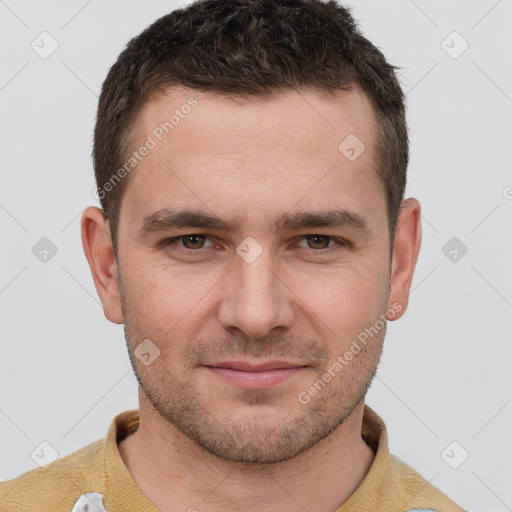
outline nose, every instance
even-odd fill
[[[223,281],[223,288],[221,296],[221,303],[218,313],[218,320],[223,327],[228,330],[239,329],[252,339],[257,339],[265,336],[276,327],[290,328],[294,318],[294,310],[293,305],[295,296],[288,283],[289,277],[283,274],[283,269],[274,263],[270,251],[264,251],[256,260],[249,263],[242,258],[237,256],[233,268]]]

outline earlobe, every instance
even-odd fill
[[[121,307],[119,283],[117,264],[114,255],[109,227],[102,210],[96,207],[89,207],[84,210],[81,219],[81,231],[82,243],[87,260],[89,264],[96,289],[102,303],[106,318],[116,324],[124,323]]]
[[[402,202],[398,223],[396,228],[390,277],[390,291],[388,303],[388,308],[390,308],[395,304],[401,304],[400,313],[390,320],[395,320],[401,317],[407,308],[411,285],[421,244],[421,207],[419,202],[414,198],[408,198]]]

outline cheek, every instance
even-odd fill
[[[309,318],[309,323],[315,327],[324,339],[333,358],[349,349],[352,341],[368,328],[374,325],[376,320],[386,307],[386,287],[387,279],[380,268],[364,266],[356,268],[344,268],[322,276],[316,275],[314,279],[306,279],[298,281],[295,289],[300,290],[299,295],[301,301],[306,307],[302,307],[302,314]],[[362,363],[366,349],[359,356],[357,365]]]
[[[152,319],[156,319],[160,315],[167,319],[169,314],[179,318],[199,300],[214,283],[213,275],[209,277],[206,275],[200,276],[193,270],[177,265],[148,262],[141,260],[134,260],[129,266],[131,270],[129,281],[130,299],[139,305],[139,309],[144,310]]]
[[[208,303],[208,294],[213,291],[222,274],[218,275],[210,271],[196,272],[192,269],[184,270],[184,266],[161,264],[149,264],[145,261],[135,259],[125,266],[127,278],[123,279],[129,310],[129,321],[139,333],[151,339],[160,346],[161,350],[170,351],[178,350],[187,340],[192,339],[203,322],[201,318]]]

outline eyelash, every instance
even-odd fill
[[[332,251],[349,245],[347,241],[341,238],[332,236],[313,233],[315,234],[311,234],[303,235],[301,241],[309,236],[316,236],[324,238],[327,238],[331,241],[335,241],[338,246],[337,248],[336,245],[332,246],[322,249],[310,249],[313,251],[319,253],[327,253]],[[210,237],[197,233],[183,235],[166,239],[162,243],[163,247],[168,247],[178,240],[183,239],[189,236],[205,236],[206,240]],[[190,249],[182,247],[178,247],[171,250],[189,255],[198,252],[202,249],[204,249],[204,247],[197,249]],[[307,249],[306,247],[301,249]]]

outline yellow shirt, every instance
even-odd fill
[[[121,458],[117,443],[138,428],[139,410],[127,410],[112,419],[106,438],[97,441],[48,465],[29,471],[11,480],[0,483],[0,512],[119,512],[158,512],[158,510],[141,491]],[[376,454],[369,471],[354,493],[336,512],[394,512],[417,511],[426,509],[441,512],[467,512],[399,459],[389,453],[386,427],[383,421],[369,406],[365,405],[361,434]]]

